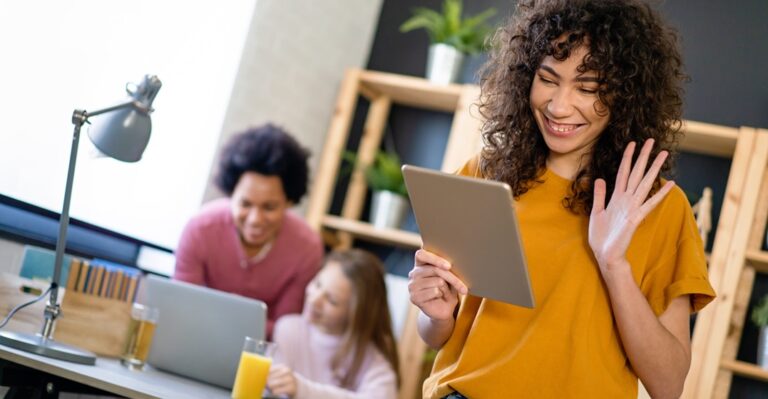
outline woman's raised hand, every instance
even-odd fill
[[[452,319],[454,311],[458,302],[458,294],[466,294],[468,290],[465,284],[455,275],[451,271],[451,264],[445,259],[421,248],[415,254],[414,268],[409,272],[409,282],[408,286],[411,302],[421,309],[423,313],[433,320],[440,321]]]
[[[617,173],[615,187],[607,206],[605,205],[606,185],[604,179],[596,179],[594,185],[594,199],[589,224],[589,243],[603,274],[616,268],[626,266],[626,252],[636,229],[642,221],[662,200],[669,192],[674,185],[674,181],[669,181],[649,199],[648,195],[668,155],[666,151],[660,152],[649,169],[645,172],[654,143],[653,139],[648,139],[643,146],[636,162],[633,166],[632,159],[636,144],[632,142],[627,146]]]

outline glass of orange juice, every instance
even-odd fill
[[[231,397],[234,399],[258,399],[262,398],[273,356],[277,345],[274,343],[249,337],[245,337],[244,345],[236,375]]]
[[[122,363],[132,369],[142,369],[147,359],[152,342],[155,328],[159,318],[159,309],[157,308],[134,303],[131,310],[131,317]]]

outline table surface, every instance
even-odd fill
[[[0,345],[0,358],[18,364],[119,395],[134,398],[230,398],[230,391],[200,382],[164,372],[148,366],[142,371],[131,370],[121,365],[119,359],[105,358],[97,358],[95,366],[85,365],[62,361]]]

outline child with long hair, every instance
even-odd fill
[[[397,352],[388,308],[383,266],[379,259],[365,250],[334,251],[328,255],[324,266],[307,287],[303,314],[283,316],[276,324],[273,338],[278,346],[278,352],[266,385],[273,394],[299,399],[306,398],[395,398],[399,381]]]

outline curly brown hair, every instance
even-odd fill
[[[598,178],[606,179],[608,193],[612,192],[623,151],[630,141],[641,143],[650,138],[656,139],[651,160],[662,150],[671,152],[661,172],[667,176],[672,170],[680,134],[684,75],[675,32],[664,24],[659,14],[647,4],[639,1],[615,0],[521,0],[509,22],[497,31],[489,60],[481,70],[481,95],[479,109],[484,119],[483,136],[486,145],[482,153],[482,172],[486,177],[508,183],[517,198],[540,181],[549,151],[540,132],[531,109],[529,95],[534,76],[544,58],[549,55],[560,61],[567,59],[571,52],[585,45],[589,51],[578,71],[597,71],[599,84],[598,99],[610,110],[610,120],[572,184],[571,193],[563,202],[573,212],[590,213],[593,199],[593,181]],[[661,185],[657,177],[653,192]]]

